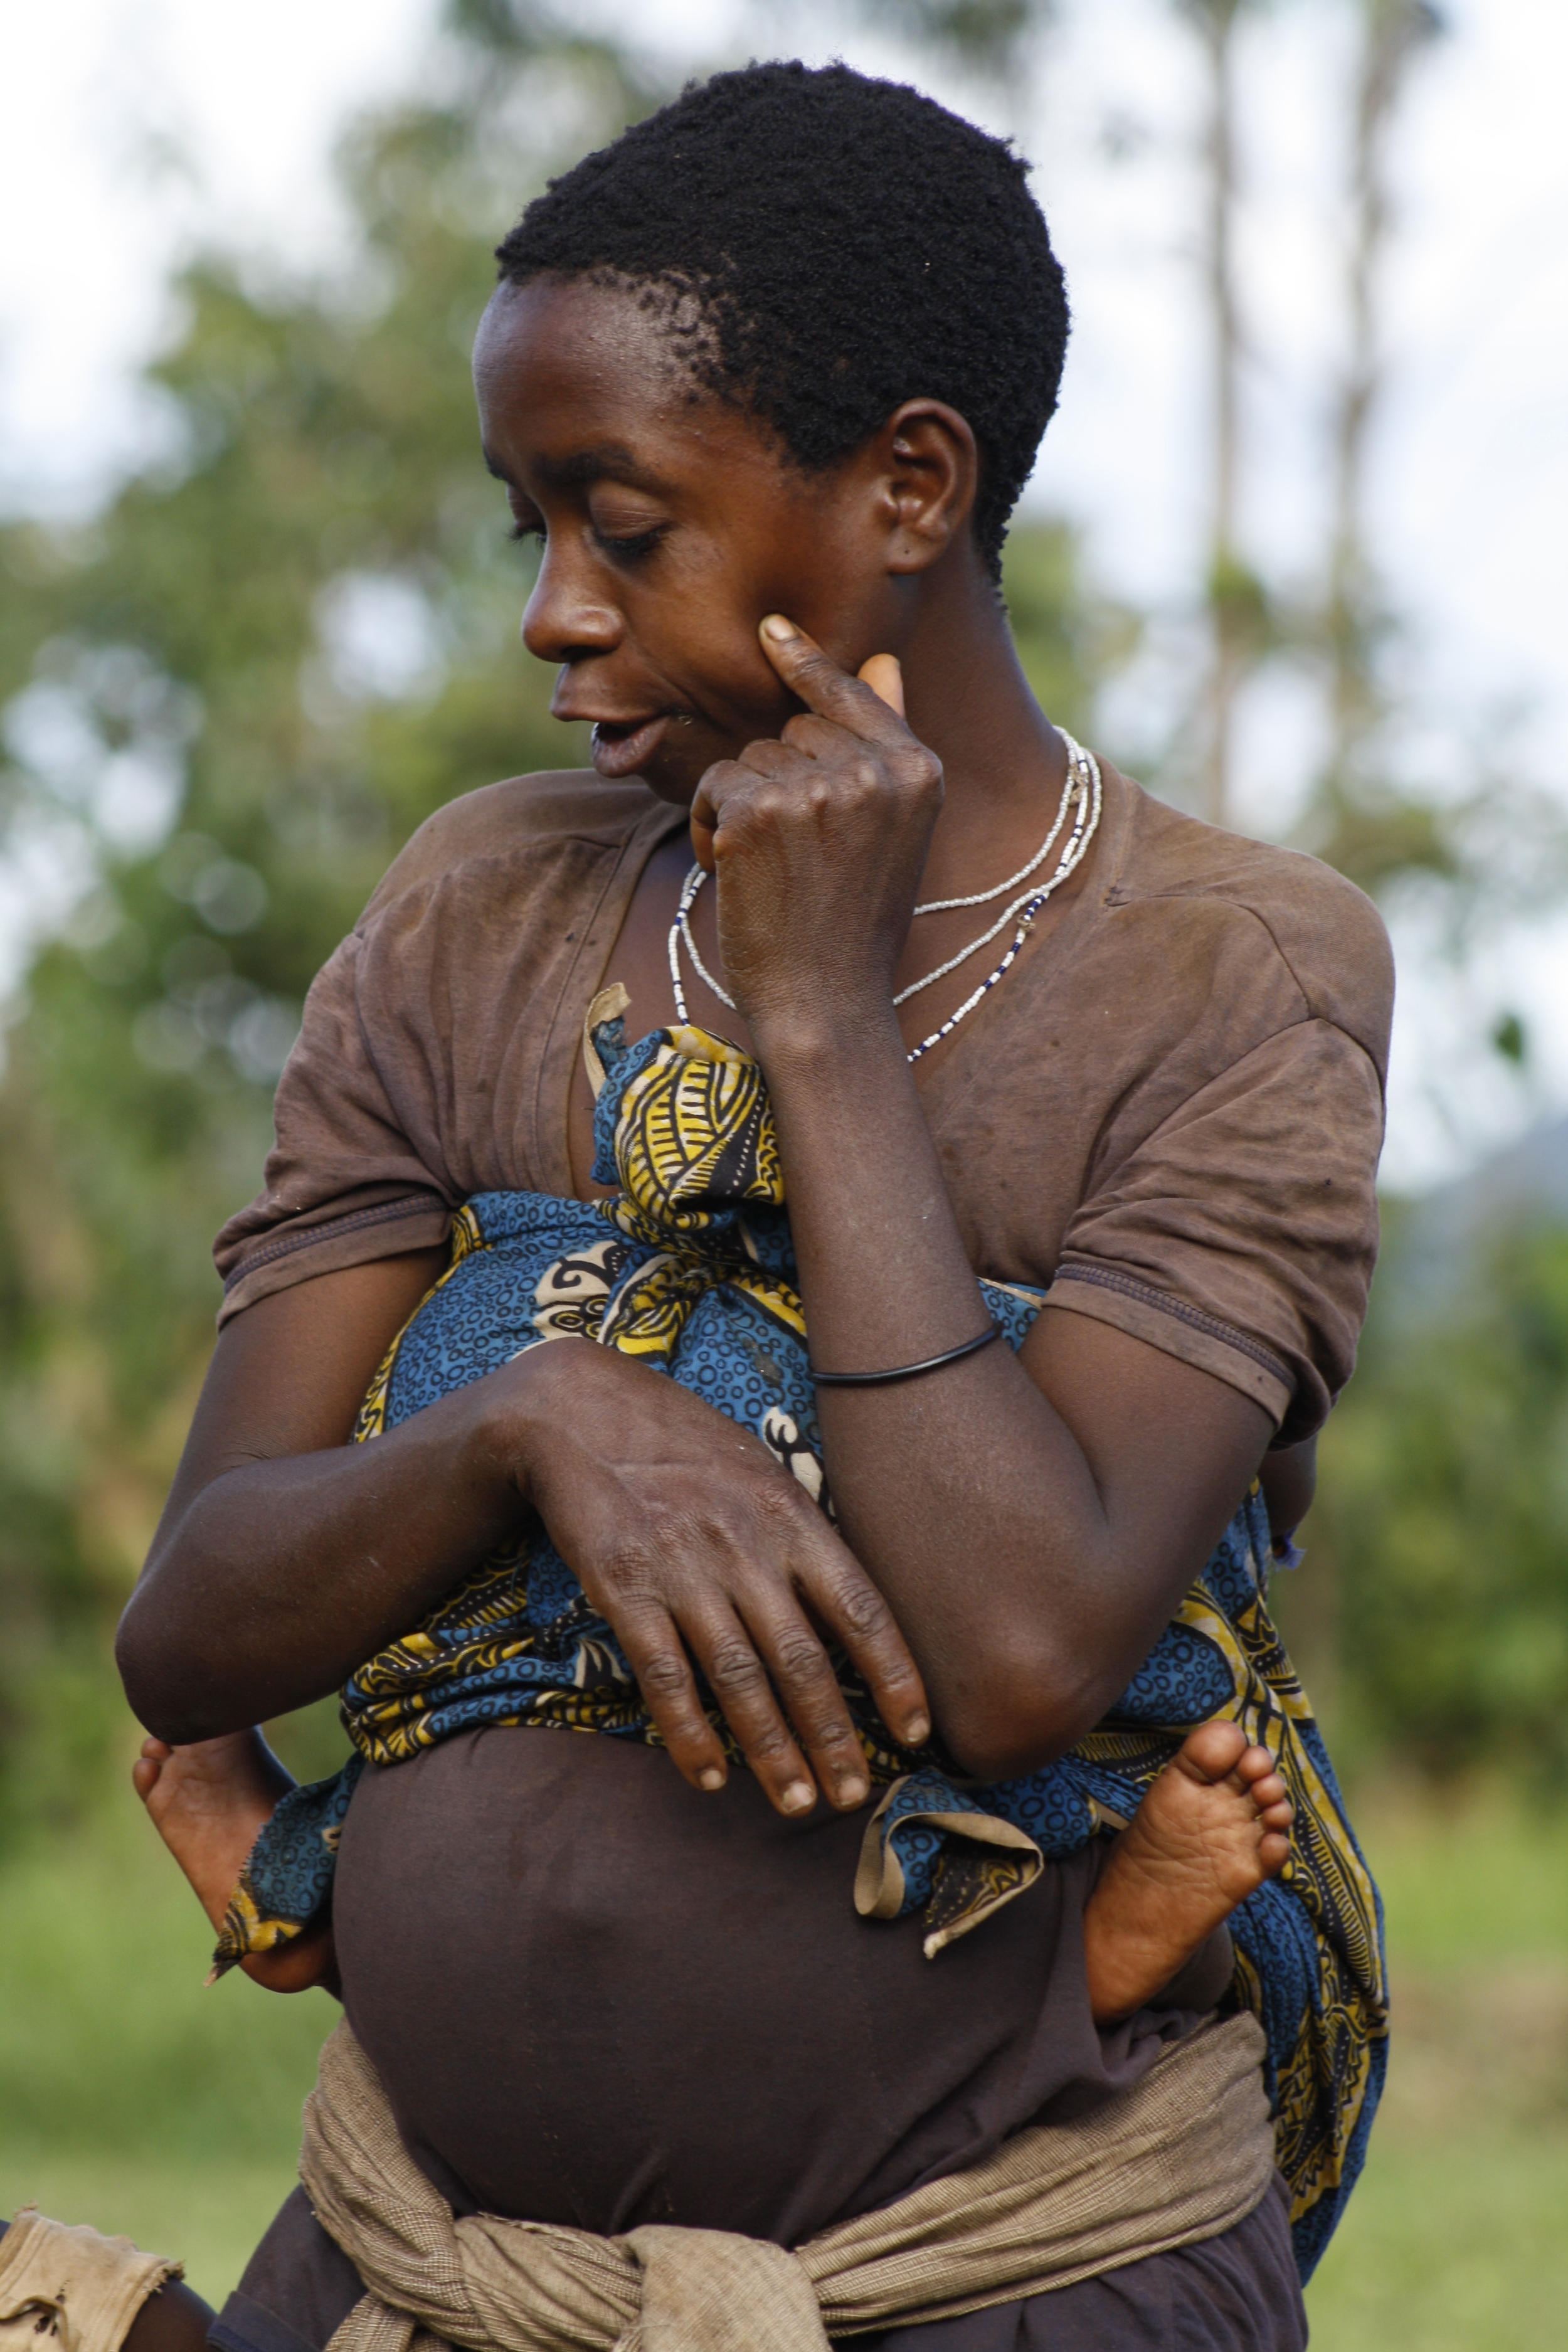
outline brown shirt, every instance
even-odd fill
[[[1049,1309],[1091,1315],[1224,1380],[1263,1405],[1290,1444],[1316,1430],[1351,1371],[1377,1244],[1374,1185],[1394,982],[1382,921],[1362,893],[1315,860],[1208,828],[1157,802],[1106,765],[1104,814],[1082,888],[921,1075],[921,1096],[975,1272],[1050,1289]],[[585,770],[518,779],[467,795],[433,815],[395,863],[358,925],[315,981],[277,1099],[277,1139],[259,1198],[228,1223],[216,1245],[226,1318],[272,1291],[325,1272],[444,1241],[455,1205],[489,1189],[571,1193],[565,1115],[581,1030],[647,856],[682,820],[637,784],[608,785]]]

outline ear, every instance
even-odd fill
[[[895,411],[865,453],[876,475],[880,514],[887,534],[886,571],[895,576],[922,572],[967,533],[978,487],[979,456],[973,430],[958,411],[930,398],[907,401]]]

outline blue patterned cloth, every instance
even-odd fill
[[[981,1788],[963,1779],[936,1744],[912,1754],[894,1744],[847,1658],[835,1660],[880,1798],[868,1824],[853,1899],[871,1919],[919,1913],[931,1958],[1030,1885],[1044,1866],[1125,1823],[1190,1728],[1217,1717],[1235,1720],[1274,1754],[1297,1807],[1290,1863],[1232,1916],[1237,1996],[1266,2027],[1279,2166],[1292,2189],[1294,2244],[1304,2278],[1325,2245],[1361,2165],[1385,2062],[1386,2002],[1380,1903],[1353,1837],[1319,1730],[1267,1612],[1268,1517],[1256,1487],[1115,1708],[1072,1752],[1035,1774]],[[831,1513],[776,1144],[761,1070],[733,1047],[694,1028],[656,1032],[628,1046],[613,1017],[596,1025],[595,1180],[621,1190],[593,1205],[521,1192],[477,1195],[458,1213],[451,1265],[395,1340],[367,1396],[355,1436],[373,1438],[535,1345],[572,1333],[642,1358],[756,1434]],[[536,1521],[464,1580],[423,1623],[356,1671],[343,1692],[343,1717],[357,1752],[336,1780],[291,1791],[258,1839],[225,1922],[216,1966],[286,1941],[326,1910],[340,1830],[364,1760],[388,1767],[455,1733],[489,1725],[553,1727],[654,1742],[658,1738],[617,1641]],[[981,1280],[980,1294],[1013,1349],[1021,1348],[1044,1294]],[[709,1712],[733,1761],[744,1763],[717,1709]]]

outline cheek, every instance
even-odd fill
[[[652,579],[636,593],[636,633],[647,657],[698,717],[742,744],[761,731],[774,731],[773,714],[786,710],[790,702],[762,651],[757,634],[758,624],[770,608],[754,582],[712,555],[671,566],[656,586]]]
[[[888,583],[881,544],[873,545],[853,516],[846,516],[834,500],[798,502],[772,546],[760,551],[751,595],[757,621],[768,611],[779,610],[811,635],[837,660],[856,667],[847,657],[854,648],[879,636],[879,621],[888,603]]]

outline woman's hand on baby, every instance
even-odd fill
[[[818,1626],[850,1654],[896,1740],[917,1747],[930,1735],[930,1711],[919,1673],[884,1600],[802,1486],[758,1439],[664,1376],[588,1340],[565,1339],[530,1349],[509,1369],[510,1404],[500,1424],[522,1466],[517,1478],[593,1605],[612,1627],[632,1666],[654,1722],[682,1774],[694,1785],[717,1790],[727,1776],[723,1747],[703,1711],[693,1665],[701,1671],[752,1769],[778,1811],[792,1815],[809,1811],[818,1788],[839,1809],[857,1807],[868,1794],[869,1772]]]
[[[852,677],[788,619],[770,614],[759,632],[768,659],[807,709],[787,722],[779,739],[753,741],[739,757],[707,771],[691,809],[694,843],[717,873],[720,941],[727,978],[759,1044],[784,1032],[816,1036],[871,1008],[890,1013],[893,982],[942,797],[942,763],[905,724],[898,663],[878,655]]]

